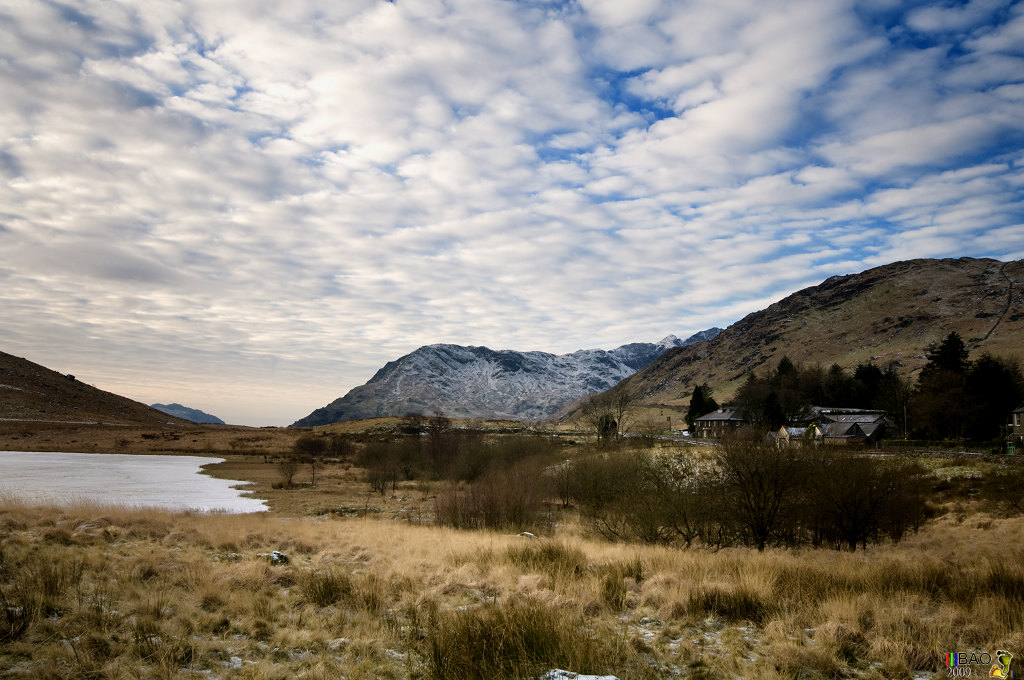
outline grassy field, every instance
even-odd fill
[[[997,511],[971,494],[975,477],[1000,474],[1000,467],[967,459],[926,461],[935,478],[935,518],[898,545],[876,544],[854,553],[824,549],[691,549],[602,541],[591,535],[575,510],[553,502],[548,520],[524,537],[511,532],[453,530],[430,523],[438,482],[402,482],[384,494],[371,492],[361,469],[346,461],[318,469],[315,488],[301,470],[294,489],[274,489],[280,475],[272,454],[229,452],[213,469],[216,475],[254,481],[253,494],[270,500],[272,513],[239,516],[160,513],[104,507],[32,508],[11,499],[0,500],[0,678],[535,678],[554,668],[628,678],[947,678],[942,656],[949,652],[1010,650],[1024,662],[1024,519]],[[219,434],[218,445],[262,432]],[[273,564],[269,554],[276,550],[288,556],[288,564]],[[990,665],[973,667],[973,675],[988,675]]]

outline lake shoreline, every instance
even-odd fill
[[[222,479],[210,474],[206,468],[224,462],[224,457],[210,455],[198,456],[189,455],[73,452],[3,451],[0,456],[0,493],[30,504],[61,506],[80,503],[187,511],[238,513],[265,512],[269,509],[265,501],[247,495],[252,482],[248,480]]]

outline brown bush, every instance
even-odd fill
[[[550,495],[546,478],[539,464],[527,461],[515,465],[506,471],[489,473],[475,482],[459,485],[453,484],[439,493],[435,502],[435,516],[438,524],[465,529],[481,528],[522,530],[548,523],[548,515],[545,504]]]

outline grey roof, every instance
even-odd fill
[[[885,418],[885,413],[860,413],[856,414],[843,414],[831,415],[823,414],[823,417],[827,418],[831,421],[837,423],[874,423],[879,422]]]
[[[856,433],[857,423],[824,423],[822,429],[824,436],[829,437],[835,437],[854,436]]]
[[[865,436],[870,437],[874,435],[877,430],[882,427],[883,423],[879,422],[873,423],[859,423],[858,428],[863,432]]]
[[[845,407],[812,406],[811,409],[814,413],[825,415],[862,414],[882,413],[881,409],[869,409]]]
[[[708,413],[696,419],[695,422],[708,421],[742,421],[743,419],[739,414],[739,409],[719,409],[719,410]]]

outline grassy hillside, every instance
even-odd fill
[[[0,352],[0,419],[11,421],[35,421],[39,422],[129,424],[159,426],[170,424],[179,426],[186,422],[153,409],[148,406],[83,383],[72,376],[59,373],[24,359]]]
[[[985,351],[1004,356],[1024,355],[1024,261],[1004,263],[995,260],[962,258],[942,260],[915,260],[895,263],[848,276],[830,278],[821,284],[798,292],[733,324],[715,339],[692,346],[671,350],[623,383],[622,387],[646,403],[685,405],[695,384],[710,383],[720,401],[731,397],[749,371],[773,369],[783,356],[805,365],[837,363],[848,370],[869,360],[884,368],[894,362],[901,374],[914,376],[924,364],[927,350],[955,330],[965,339],[973,357]]]

